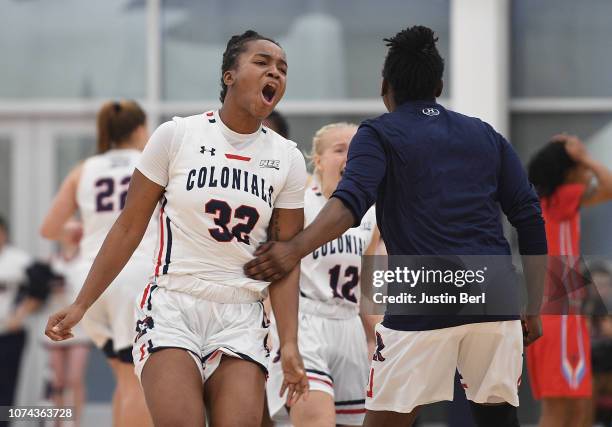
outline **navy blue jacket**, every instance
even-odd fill
[[[339,198],[353,213],[357,226],[369,207],[376,202],[377,221],[389,255],[510,255],[510,247],[504,236],[500,208],[518,232],[520,254],[538,255],[547,253],[545,230],[538,198],[513,147],[487,123],[446,109],[433,101],[405,102],[394,111],[363,122],[350,145],[346,170],[333,196]],[[384,324],[394,329],[413,330],[433,329],[480,321],[502,320],[498,318],[476,319],[409,318],[393,319],[386,316]]]

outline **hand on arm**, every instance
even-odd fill
[[[341,236],[344,232],[357,223],[375,201],[378,188],[385,175],[386,165],[386,158],[377,134],[370,126],[362,126],[353,138],[349,148],[347,164],[341,181],[332,196],[310,225],[289,242],[281,243],[270,242],[261,246],[255,253],[256,258],[245,265],[245,274],[249,277],[260,280],[274,280],[289,272],[300,259],[325,243]]]
[[[332,197],[326,204],[312,223],[305,229],[290,240],[285,242],[270,241],[260,246],[255,253],[256,257],[245,265],[245,274],[253,279],[267,281],[277,280],[290,272],[299,262],[305,256],[325,243],[342,235],[346,230],[352,226],[354,219],[349,209],[338,199]]]
[[[291,406],[302,394],[306,395],[308,391],[308,382],[298,348],[297,339],[298,324],[297,319],[299,299],[299,259],[291,268],[289,274],[277,280],[273,281],[269,287],[270,300],[276,321],[279,336],[281,360],[284,378],[280,393],[281,397],[287,389],[287,405]],[[297,234],[303,228],[304,220],[303,209],[277,209],[273,211],[269,226],[269,236],[270,240],[281,242],[287,241]]]
[[[71,328],[78,323],[88,308],[94,303],[120,272],[128,261],[142,239],[152,214],[165,189],[151,181],[136,169],[130,181],[126,206],[109,232],[92,266],[83,286],[74,303],[49,317],[45,333],[52,339],[57,341],[69,338]]]

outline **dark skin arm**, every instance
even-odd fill
[[[298,350],[297,339],[298,323],[297,319],[299,295],[299,262],[289,270],[288,274],[274,280],[269,287],[269,292],[272,309],[277,320],[277,327],[279,336],[281,360],[284,378],[280,393],[281,397],[287,389],[287,405],[290,406],[295,403],[301,394],[308,394],[308,380],[305,373],[302,360]],[[281,242],[291,239],[303,229],[304,221],[303,209],[274,209],[270,221],[268,232],[269,240]]]
[[[528,300],[526,313],[523,319],[524,345],[528,346],[542,336],[542,328],[540,314],[543,296],[543,292],[546,274],[547,264],[547,255],[523,255],[522,260],[527,289],[527,296]]]
[[[331,197],[312,223],[289,241],[279,242],[269,242],[259,247],[255,253],[256,257],[245,265],[244,270],[247,276],[257,280],[272,281],[278,280],[291,272],[303,257],[307,255],[325,243],[339,237],[354,224],[354,218],[352,213],[339,198]]]
[[[132,176],[124,209],[109,232],[91,268],[83,286],[74,303],[60,311],[50,316],[46,327],[45,334],[54,341],[60,341],[72,337],[71,329],[79,322],[86,311],[99,297],[116,277],[126,264],[139,244],[146,230],[152,214],[165,189],[149,180],[136,169]]]

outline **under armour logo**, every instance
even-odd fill
[[[426,108],[422,110],[422,113],[429,116],[436,116],[440,114],[439,110],[435,108]]]
[[[200,153],[204,154],[206,152],[210,152],[210,155],[213,156],[215,155],[215,148],[210,148],[208,151],[205,146],[201,146],[201,150]]]

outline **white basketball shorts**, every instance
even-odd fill
[[[136,374],[140,378],[144,366],[150,354],[165,348],[181,348],[188,351],[198,366],[203,382],[211,376],[219,365],[222,356],[236,357],[255,363],[267,373],[267,365],[269,352],[266,346],[268,323],[261,302],[245,303],[220,303],[204,300],[188,294],[167,289],[150,282],[138,295],[136,311],[137,315],[133,353]]]
[[[455,369],[458,370],[468,399],[476,403],[508,403],[514,406],[519,406],[518,390],[522,369],[523,338],[520,320],[476,323],[441,329],[421,331],[404,331],[387,329],[379,323],[376,327],[377,346],[372,362],[368,379],[366,406],[367,410],[407,413],[420,405],[453,399]]]
[[[114,351],[115,353],[127,351],[128,358],[133,343],[135,315],[133,301],[142,288],[142,284],[147,282],[152,270],[150,261],[133,259],[129,261],[114,281],[101,296],[89,309],[83,319],[83,327],[97,347],[102,348],[112,339],[112,349],[104,349],[108,356]],[[84,281],[90,266],[86,266],[83,276]]]
[[[362,425],[365,413],[365,390],[369,364],[368,360],[366,336],[359,316],[354,316],[348,319],[331,319],[300,312],[299,319],[298,344],[308,378],[311,391],[320,391],[330,394],[335,401],[336,415],[336,423],[342,425]],[[280,397],[279,394],[283,379],[277,331],[273,324],[271,331],[273,349],[269,364],[269,377],[267,385],[267,397],[270,414],[274,421],[288,421],[288,414],[285,408],[286,397]]]

